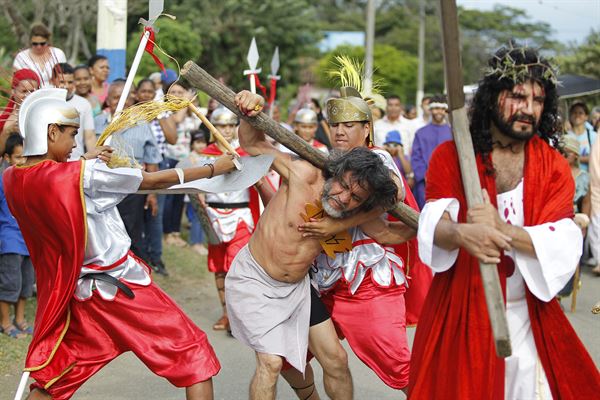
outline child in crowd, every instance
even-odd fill
[[[191,225],[190,230],[189,241],[192,249],[201,255],[207,255],[208,251],[204,244],[205,241],[203,229],[198,216],[188,199],[186,210],[186,215]],[[204,162],[205,158],[202,153],[208,144],[207,134],[201,130],[196,130],[191,132],[191,151],[185,162],[189,166],[197,166]],[[204,195],[199,195],[201,204],[204,204]]]
[[[29,253],[16,220],[9,211],[4,192],[4,187],[0,179],[0,308],[1,328],[3,333],[10,337],[17,339],[33,332],[25,318],[26,299],[33,296],[34,272]],[[7,139],[4,160],[11,166],[20,165],[24,163],[23,150],[23,138],[17,134],[13,134]],[[10,319],[10,305],[14,306],[15,316],[13,320]]]

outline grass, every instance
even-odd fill
[[[154,281],[180,304],[192,301],[200,291],[213,287],[212,275],[207,271],[206,262],[206,257],[199,255],[189,248],[180,248],[164,245],[163,258],[170,276],[164,277],[157,274],[153,274]],[[29,337],[16,340],[11,338],[4,334],[0,334],[0,376],[11,375],[20,375],[31,338]],[[26,313],[27,320],[32,324],[34,319],[36,304],[36,299],[34,298],[27,302]]]

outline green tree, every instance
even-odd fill
[[[596,31],[592,30],[581,45],[571,45],[564,55],[556,59],[560,67],[561,73],[566,73],[582,75],[600,79],[600,30]]]
[[[201,55],[202,47],[200,33],[193,29],[189,21],[174,20],[164,17],[157,19],[156,26],[160,30],[156,34],[155,41],[156,45],[154,51],[166,67],[178,71],[177,65],[169,56],[173,58],[182,64],[190,58],[196,59]],[[138,24],[138,28],[129,35],[129,39],[127,47],[127,59],[129,64],[132,62],[139,45],[142,32],[142,26]],[[139,68],[137,72],[138,76],[147,76],[151,73],[160,70],[150,55],[145,53],[141,60]],[[160,47],[167,55],[163,54],[157,47]]]
[[[381,86],[379,90],[383,96],[393,94],[397,94],[405,101],[414,103],[414,99],[416,88],[416,82],[417,60],[414,56],[388,45],[383,45],[375,44],[373,57],[374,61],[374,70],[373,79],[375,83],[380,82]],[[339,83],[331,79],[329,72],[336,68],[334,57],[338,55],[345,55],[356,60],[364,60],[364,47],[340,46],[333,51],[325,55],[317,64],[317,75],[319,79],[319,84],[325,87],[338,87]]]

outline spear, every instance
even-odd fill
[[[271,74],[269,75],[270,81],[270,87],[268,104],[269,106],[269,115],[272,119],[273,113],[273,105],[276,98],[276,94],[277,82],[281,77],[277,73],[279,69],[280,65],[279,58],[279,52],[278,47],[276,47],[271,61]]]
[[[214,78],[204,70],[192,61],[188,61],[181,71],[181,75],[194,87],[203,91],[253,126],[258,129],[265,132],[269,136],[278,142],[318,168],[323,169],[325,165],[326,159],[325,155],[320,151],[314,148],[296,135],[284,128],[263,112],[256,116],[251,118],[241,113],[234,102],[235,93]],[[414,210],[403,203],[398,203],[395,209],[389,212],[410,227],[416,230],[418,226],[419,213]]]
[[[250,91],[254,94],[256,94],[256,76],[261,72],[261,68],[257,68],[259,58],[259,54],[257,48],[255,37],[253,37],[251,42],[247,56],[247,61],[249,66],[249,70],[244,70],[244,75],[249,77],[250,83]]]
[[[445,77],[454,139],[459,157],[462,180],[469,208],[483,202],[482,192],[476,164],[475,155],[468,120],[463,87],[457,12],[455,0],[440,0],[445,72]],[[496,352],[499,357],[507,357],[511,355],[511,346],[502,291],[496,265],[480,263],[480,269],[487,306],[496,348]]]

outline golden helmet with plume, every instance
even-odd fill
[[[335,60],[339,68],[330,72],[330,75],[340,81],[340,97],[327,100],[327,117],[329,124],[337,124],[345,122],[369,122],[370,128],[369,136],[367,145],[373,146],[373,118],[369,105],[369,101],[365,99],[361,93],[363,89],[362,72],[364,66],[345,56],[336,56]]]

